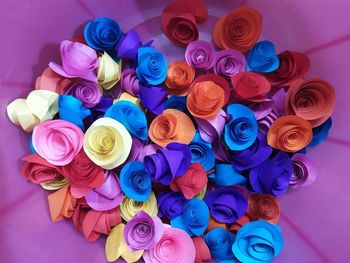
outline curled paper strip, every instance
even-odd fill
[[[96,83],[85,81],[79,81],[74,83],[66,90],[65,94],[73,96],[80,100],[84,105],[84,106],[88,108],[92,108],[98,104],[100,102],[102,94],[100,89]]]
[[[121,75],[121,86],[122,90],[128,93],[133,96],[139,96],[140,83],[136,75],[136,73],[134,69],[124,69]]]
[[[252,221],[259,220],[264,220],[274,224],[277,224],[279,220],[280,216],[280,207],[279,202],[277,198],[269,194],[260,194],[254,193],[249,196],[248,203],[249,205],[247,214],[250,218]]]
[[[63,177],[62,178],[51,182],[46,183],[42,183],[40,184],[43,189],[48,190],[56,190],[60,189],[69,184],[69,180],[67,178]]]
[[[71,196],[69,185],[67,185],[62,188],[51,194],[48,197],[49,206],[51,218],[53,222],[57,222],[60,221],[65,218],[69,218],[72,217],[75,207],[76,203],[76,199],[75,198]]]
[[[191,162],[194,163],[199,163],[203,166],[206,171],[208,171],[214,167],[215,163],[215,159],[214,152],[213,152],[211,144],[203,140],[198,132],[196,132],[195,136],[192,141],[189,145],[189,147],[191,151],[192,158]]]
[[[54,92],[58,94],[64,94],[67,89],[71,84],[71,80],[63,77],[54,72],[50,67],[47,67],[43,72],[41,76],[37,77],[35,85],[35,89],[38,90],[49,90]]]
[[[227,117],[227,116],[224,110],[220,110],[218,114],[214,119],[210,120],[206,120],[198,118],[195,118],[195,120],[198,125],[199,132],[202,139],[209,143],[213,143],[214,140],[221,137],[222,134],[226,123]]]
[[[174,94],[184,96],[188,94],[189,88],[195,77],[195,70],[184,61],[174,61],[168,65],[168,69],[167,76],[165,83],[168,89],[170,94]]]
[[[145,86],[141,86],[139,91],[139,95],[141,102],[144,107],[152,112],[157,115],[161,114],[165,108],[165,102],[167,99],[168,93],[163,87]]]
[[[121,101],[127,101],[131,103],[136,105],[139,109],[144,110],[141,104],[141,100],[137,97],[135,97],[126,92],[122,92],[119,98],[118,98],[113,101],[113,105],[114,104]]]
[[[118,52],[118,57],[127,59],[133,61],[135,61],[137,58],[138,49],[142,47],[143,46],[150,47],[153,41],[150,41],[144,45],[142,43],[136,31],[132,30],[131,29],[124,37],[121,41],[119,45],[117,50]]]
[[[311,147],[313,147],[317,145],[326,139],[328,136],[329,131],[332,125],[332,118],[329,118],[328,120],[321,125],[313,128],[313,135],[312,140],[309,144],[308,146]]]
[[[201,263],[206,262],[211,260],[211,255],[210,251],[203,238],[199,237],[193,237],[192,240],[196,250],[196,255],[194,263]]]
[[[185,58],[187,63],[192,67],[199,70],[207,70],[211,69],[214,65],[215,61],[215,57],[214,48],[212,44],[210,42],[201,40],[197,40],[190,43],[188,45],[185,52]]]
[[[7,115],[11,122],[17,126],[21,126],[22,129],[27,132],[31,132],[40,122],[40,121],[29,109],[26,103],[26,99],[17,99],[13,101],[7,106]]]
[[[215,169],[215,173],[211,173],[209,176],[210,180],[214,182],[217,186],[228,186],[238,184],[245,184],[247,181],[245,177],[240,174],[240,173],[233,165],[229,164],[216,164]]]
[[[204,238],[204,240],[206,243],[208,247],[213,258],[220,261],[233,261],[234,257],[232,250],[232,246],[236,237],[233,234],[226,230],[221,228],[215,228],[207,233]]]
[[[159,207],[158,216],[161,217],[166,217],[169,219],[173,219],[181,214],[182,214],[183,209],[187,201],[186,200],[182,193],[168,191],[170,192],[161,192],[157,197],[158,209]]]
[[[317,171],[314,163],[310,158],[303,154],[300,153],[296,154],[292,157],[292,163],[293,171],[292,175],[291,180],[289,184],[292,188],[303,187],[310,185],[314,182],[317,176]]]
[[[153,143],[145,144],[136,138],[134,136],[132,139],[133,141],[131,151],[126,162],[126,163],[132,161],[143,161],[145,156],[148,155],[155,154],[158,149],[161,147]]]
[[[247,58],[247,71],[264,72],[272,72],[279,68],[279,60],[275,52],[275,47],[273,43],[269,41],[260,41],[255,44],[253,48],[249,51]]]
[[[165,105],[165,109],[174,109],[182,112],[189,116],[190,116],[190,114],[187,108],[187,97],[185,96],[177,96],[173,95],[166,100]]]
[[[262,134],[266,135],[268,132],[271,126],[280,116],[280,114],[276,111],[278,110],[273,109],[272,111],[263,118],[258,121],[258,124],[259,130]]]
[[[121,77],[121,70],[122,66],[121,59],[117,62],[105,52],[104,51],[103,55],[99,58],[99,66],[97,72],[97,77],[99,86],[106,90],[109,90],[116,85],[119,81]]]
[[[225,77],[230,77],[240,72],[245,71],[246,67],[246,59],[244,55],[240,52],[232,49],[226,49],[220,51],[215,54],[215,59],[214,72],[219,75],[221,75]]]

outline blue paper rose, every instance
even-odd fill
[[[157,196],[158,212],[158,216],[161,217],[166,217],[170,219],[172,219],[182,214],[182,212],[187,201],[182,193],[178,192],[174,192],[168,191],[170,192],[162,192]]]
[[[192,163],[197,162],[201,164],[204,168],[207,172],[208,171],[214,167],[215,163],[215,159],[214,152],[213,152],[211,144],[203,140],[198,132],[196,132],[195,136],[192,141],[189,145],[189,147],[191,151],[192,161],[191,160]]]
[[[126,164],[122,169],[120,173],[120,185],[122,190],[125,195],[132,199],[136,201],[144,202],[148,199],[151,192],[152,183],[151,182],[151,176],[145,171],[143,163],[138,161],[134,161]]]
[[[214,182],[217,186],[228,186],[236,184],[246,184],[247,181],[245,177],[241,175],[241,173],[231,164],[216,164],[215,169],[215,173],[213,173],[209,175],[209,179]]]
[[[275,47],[273,43],[269,41],[260,41],[255,44],[253,48],[249,51],[247,58],[247,70],[250,71],[261,72],[265,72],[265,73],[274,71],[279,68],[280,62],[279,64],[279,59],[276,53]]]
[[[308,146],[311,147],[313,147],[319,144],[325,140],[328,137],[329,131],[332,125],[332,120],[330,117],[328,120],[319,126],[314,128],[313,129],[313,135],[312,140]]]
[[[234,263],[233,258],[234,260],[234,255],[232,251],[232,244],[233,246],[235,240],[235,236],[233,234],[226,230],[222,228],[214,228],[214,229],[210,231],[205,235],[204,240],[208,247],[213,258],[217,260],[232,260]]]
[[[96,50],[101,51],[107,51],[113,54],[116,52],[115,49],[121,39],[123,34],[117,22],[112,19],[102,17],[89,22],[84,28],[84,39],[88,45]]]
[[[166,78],[168,67],[166,60],[164,55],[156,50],[150,47],[143,47],[138,49],[138,65],[136,69],[136,74],[142,83],[152,85],[158,85],[164,82]]]
[[[147,140],[148,134],[148,129],[147,120],[145,115],[143,111],[137,106],[133,103],[128,101],[119,101],[113,105],[105,112],[105,117],[109,117],[114,119],[118,121],[124,125],[126,129],[130,132],[130,134],[138,138],[143,141]]]
[[[210,216],[208,207],[205,202],[197,198],[193,198],[187,202],[183,209],[182,213],[178,216],[171,220],[171,224],[173,227],[182,229],[187,232],[191,236],[199,236],[203,234],[206,229],[208,225]]]
[[[232,247],[232,250],[235,256],[240,262],[259,263],[264,263],[272,261],[275,257],[279,255],[283,246],[284,242],[283,236],[281,234],[281,228],[277,225],[271,224],[266,221],[260,220],[258,221],[253,221],[246,224],[241,227],[236,235],[236,238]]]
[[[254,112],[247,107],[243,105],[239,104],[232,104],[227,107],[227,113],[231,119],[229,123],[225,125],[224,134],[224,138],[227,145],[229,149],[237,151],[243,150],[251,146],[255,141],[257,137],[258,131],[258,127]]]
[[[180,111],[188,115],[189,116],[191,116],[190,112],[189,112],[186,104],[187,102],[187,97],[185,96],[177,96],[173,95],[165,101],[165,109],[175,109]]]

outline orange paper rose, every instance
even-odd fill
[[[248,201],[248,205],[249,205],[247,214],[251,219],[252,220],[265,220],[271,223],[276,224],[278,223],[280,216],[280,206],[277,198],[269,194],[251,194],[249,197]]]
[[[53,222],[57,222],[63,219],[64,218],[69,218],[73,215],[76,204],[76,200],[71,194],[69,185],[67,185],[53,193],[48,196],[49,208],[51,216],[51,218]]]
[[[169,64],[168,67],[167,77],[165,83],[170,93],[175,95],[184,96],[188,94],[188,90],[190,85],[193,81],[195,76],[195,70],[184,61],[176,61]]]

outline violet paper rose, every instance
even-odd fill
[[[198,41],[191,42],[187,47],[185,53],[185,58],[188,64],[196,69],[203,70],[207,70],[211,69],[214,65],[215,61],[214,49],[212,44],[209,42],[201,40],[196,40]]]
[[[172,219],[182,214],[182,212],[187,201],[181,192],[174,192],[168,191],[170,192],[162,192],[158,195],[157,199],[158,209],[158,216],[161,217],[166,217],[170,219]]]
[[[73,96],[78,99],[83,103],[85,107],[90,108],[92,108],[96,106],[101,100],[101,95],[102,97],[101,91],[97,84],[93,82],[84,81],[80,81],[72,84],[69,88],[65,93],[65,94]]]
[[[225,50],[222,50],[216,53],[215,58],[214,72],[219,75],[221,75],[225,77],[230,77],[240,72],[245,71],[246,67],[246,59],[244,55],[240,52],[235,50],[229,49]]]
[[[157,115],[161,114],[165,108],[165,103],[167,99],[168,93],[165,88],[161,87],[151,86],[141,86],[139,90],[139,95],[141,102],[144,107],[152,112]]]
[[[126,69],[122,72],[121,77],[121,86],[122,90],[128,93],[133,96],[139,96],[140,82],[136,75],[136,73],[134,69]]]
[[[292,163],[293,171],[291,179],[289,183],[290,187],[293,188],[304,187],[312,184],[315,180],[317,176],[317,172],[316,167],[314,163],[309,157],[304,154],[300,153],[296,154],[292,157]]]
[[[124,238],[128,246],[133,250],[137,250],[150,249],[154,247],[162,237],[164,230],[164,226],[161,220],[156,216],[151,216],[144,211],[140,211],[125,225],[124,234]]]

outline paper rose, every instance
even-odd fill
[[[309,147],[313,147],[319,144],[325,140],[328,137],[329,131],[332,125],[332,118],[329,118],[329,119],[319,126],[313,128],[312,132],[313,132],[312,140],[308,145]]]
[[[191,84],[195,77],[195,70],[184,61],[174,61],[168,65],[168,69],[167,76],[165,83],[168,89],[170,94],[174,94],[181,95],[183,96],[188,94],[188,90]]]
[[[151,86],[140,86],[139,91],[139,95],[142,105],[153,113],[157,115],[161,114],[165,108],[165,102],[167,99],[168,93],[165,88],[161,87]]]
[[[189,167],[191,162],[191,154],[188,146],[184,144],[174,143],[170,143],[164,149],[158,150],[156,154],[153,154],[145,157],[144,160],[145,170],[151,175],[152,181],[162,183],[160,184],[167,185],[173,181],[176,176],[183,176]]]
[[[95,71],[99,65],[99,61],[95,50],[83,44],[78,42],[74,42],[67,40],[61,42],[60,48],[61,52],[62,66],[59,65],[53,62],[49,62],[49,67],[58,74],[67,78],[79,78],[94,82],[97,82],[97,77]]]
[[[267,193],[276,196],[283,194],[287,190],[290,180],[292,176],[292,163],[290,158],[287,154],[282,152],[278,152],[278,153],[266,160],[260,165],[251,169],[249,175],[249,180],[254,191],[260,193]]]
[[[230,77],[238,73],[246,70],[246,59],[244,55],[240,52],[232,49],[227,49],[219,51],[215,54],[215,58],[214,71],[216,74],[221,75],[225,77]]]
[[[219,48],[224,49],[234,49],[239,51],[244,52],[248,50],[256,43],[260,36],[262,25],[262,18],[260,13],[255,9],[248,7],[242,6],[235,9],[227,15],[220,18],[216,23],[213,32],[213,38],[215,43]]]
[[[215,163],[215,159],[214,152],[213,152],[211,144],[203,140],[198,132],[196,132],[196,134],[192,141],[189,145],[191,152],[192,159],[192,163],[199,163],[203,166],[206,171],[208,171],[214,167]]]
[[[109,18],[101,17],[87,23],[84,28],[84,38],[87,44],[91,47],[99,51],[107,51],[112,54],[115,52],[116,47],[120,41],[123,34],[117,22]]]
[[[110,118],[104,117],[95,121],[89,128],[86,132],[84,138],[84,150],[89,158],[96,164],[100,166],[105,169],[113,169],[124,163],[128,156],[130,152],[132,143],[132,139],[129,133],[123,125],[119,122]]]
[[[84,105],[85,107],[90,108],[94,107],[95,106],[100,102],[102,94],[100,89],[96,83],[85,81],[81,81],[73,83],[70,87],[69,87],[65,93],[65,94],[73,96],[80,100]]]
[[[137,58],[138,49],[144,46],[148,47],[152,45],[153,40],[150,41],[143,45],[136,31],[132,30],[127,33],[118,46],[118,57],[128,59],[134,62]]]
[[[272,72],[279,68],[279,60],[276,54],[276,52],[275,47],[273,43],[269,41],[259,41],[261,42],[257,42],[254,46],[249,52],[247,56],[247,71],[264,72]]]
[[[166,227],[162,236],[160,240],[154,248],[145,251],[143,256],[143,260],[147,263],[165,263],[163,262],[172,263],[185,263],[194,262],[195,256],[195,248],[192,240],[185,231],[176,228]]]
[[[136,69],[136,74],[140,81],[145,84],[154,85],[158,85],[164,82],[166,78],[168,67],[165,56],[161,53],[150,47],[143,47],[138,50],[138,65]]]
[[[234,255],[239,261],[244,262],[258,263],[261,262],[269,262],[275,258],[280,253],[284,243],[284,240],[281,234],[281,229],[278,225],[271,224],[265,221],[254,221],[249,223],[248,223],[241,227],[236,236],[236,238],[232,248]]]
[[[48,196],[48,200],[51,219],[53,222],[57,222],[62,220],[65,218],[69,218],[73,216],[73,214],[77,201],[71,194],[69,185],[67,185],[54,192]]]
[[[120,205],[123,199],[123,194],[120,185],[118,177],[113,171],[107,170],[104,173],[104,180],[103,184],[99,187],[88,193],[85,197],[87,204],[92,208],[97,211],[106,211],[114,208]]]
[[[224,137],[226,145],[232,150],[238,151],[243,150],[251,146],[255,141],[257,137],[258,133],[258,127],[254,113],[247,107],[243,105],[239,104],[232,104],[227,107],[227,113],[231,118],[230,122],[225,125]]]
[[[199,237],[193,237],[192,240],[196,250],[196,255],[194,263],[201,263],[206,262],[211,260],[211,256],[210,251],[203,238]]]
[[[43,72],[41,76],[36,77],[35,88],[37,90],[47,90],[52,91],[58,94],[63,94],[71,84],[72,83],[70,79],[65,78],[56,73],[49,67],[47,67]]]
[[[296,154],[292,157],[292,163],[293,171],[291,179],[289,183],[291,187],[291,188],[304,187],[312,184],[315,180],[317,176],[317,172],[316,167],[314,163],[309,157],[304,154],[300,153]]]
[[[143,202],[148,199],[151,192],[152,183],[151,182],[151,177],[146,171],[142,162],[137,161],[133,161],[126,164],[122,169],[120,173],[120,181],[121,187],[125,195],[134,200]]]
[[[268,132],[267,136],[267,140],[268,144],[274,148],[281,150],[285,152],[296,152],[302,149],[310,143],[312,139],[312,131],[310,123],[300,117],[293,115],[286,115],[277,119],[271,126]]]
[[[247,181],[245,177],[231,164],[216,164],[215,168],[215,172],[209,175],[209,179],[214,182],[217,186],[228,186],[238,184],[246,184]]]
[[[62,120],[54,120],[50,121],[47,121],[38,125],[34,128],[32,136],[32,140],[33,146],[36,152],[43,158],[51,164],[61,166],[70,163],[77,154],[78,154],[82,147],[84,134],[78,127],[74,125],[69,122]]]
[[[22,159],[23,163],[21,169],[21,174],[28,180],[33,183],[37,184],[54,182],[54,181],[62,179],[63,177],[61,168],[51,164],[43,158],[36,154],[33,154],[26,156]]]
[[[164,147],[170,143],[175,142],[186,144],[191,142],[195,134],[195,128],[193,123],[191,119],[184,113],[180,111],[173,109],[168,109],[163,111],[163,113],[155,118],[152,122],[149,129],[149,136],[153,142],[163,147]]]
[[[127,92],[131,95],[135,96],[139,96],[139,92],[140,86],[139,80],[136,75],[136,73],[134,69],[124,69],[121,75],[121,87],[123,91]]]
[[[178,216],[171,220],[171,224],[173,227],[182,229],[187,232],[191,236],[201,236],[207,228],[210,216],[208,207],[205,202],[197,198],[193,198],[187,202],[183,209],[182,213]]]
[[[168,191],[170,192],[161,192],[157,197],[158,209],[159,207],[158,216],[161,217],[166,217],[170,219],[173,219],[181,214],[187,201],[186,200],[182,193]]]
[[[178,96],[174,95],[170,97],[165,101],[165,109],[174,109],[182,112],[189,116],[190,116],[190,114],[187,108],[187,104],[186,106],[187,101],[187,97],[185,96]]]
[[[274,224],[277,224],[279,220],[280,216],[280,207],[279,202],[277,198],[269,194],[260,194],[254,193],[249,196],[248,203],[249,205],[247,214],[252,221],[259,220],[264,220]]]
[[[294,114],[310,122],[312,127],[316,127],[320,125],[326,121],[333,113],[335,106],[335,93],[333,88],[330,84],[323,80],[315,78],[307,80],[300,79],[293,82],[288,90],[286,97],[286,114]]]
[[[106,111],[105,116],[116,120],[125,126],[125,127],[129,132],[132,135],[143,141],[145,141],[148,137],[148,129],[147,120],[145,115],[143,111],[133,103],[128,101],[122,100],[115,103]]]
[[[195,118],[201,138],[205,141],[209,143],[213,143],[216,139],[220,138],[224,130],[225,125],[227,120],[227,116],[224,110],[220,110],[218,114],[214,119],[210,120],[203,119],[199,118]]]
[[[247,191],[245,187],[222,187],[214,190],[206,194],[204,200],[208,206],[211,214],[217,221],[224,223],[233,223],[244,214],[247,210],[248,206],[247,195]]]
[[[233,234],[226,230],[221,228],[214,228],[214,229],[210,231],[205,235],[204,240],[206,243],[208,247],[213,258],[220,261],[229,260],[234,261],[234,256],[232,250],[232,246],[235,240],[235,236]]]
[[[206,41],[200,40],[196,40],[198,41],[191,42],[187,47],[185,53],[185,58],[187,63],[192,67],[199,70],[207,70],[211,69],[214,65],[215,61],[215,58],[214,49],[211,43]]]
[[[100,64],[98,68],[97,75],[98,82],[99,86],[103,88],[105,90],[111,90],[119,81],[121,77],[121,67],[122,69],[121,60],[120,59],[117,63],[107,52],[104,52],[99,58]]]
[[[127,245],[133,250],[151,249],[156,245],[161,238],[163,234],[164,230],[164,226],[161,220],[156,216],[151,216],[143,211],[139,211],[125,226],[124,233],[124,237]]]

